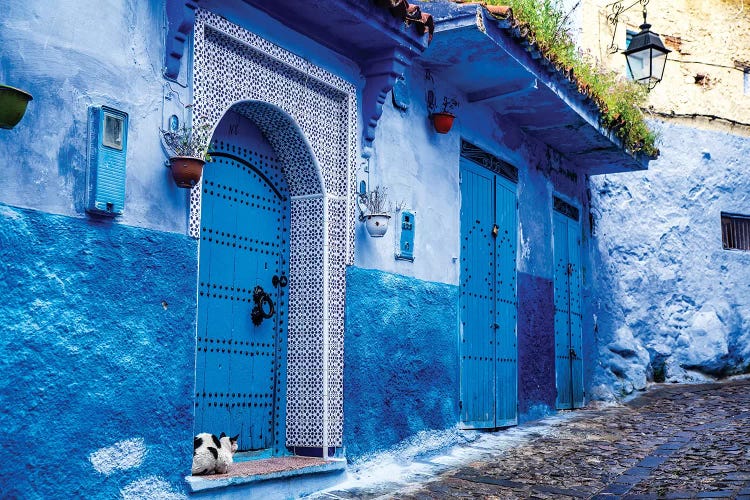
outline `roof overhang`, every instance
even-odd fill
[[[435,2],[428,4],[435,21],[435,38],[420,59],[422,64],[439,73],[441,79],[463,92],[469,105],[483,105],[488,107],[504,120],[511,121],[531,136],[543,142],[576,165],[576,170],[586,174],[597,174],[646,170],[650,157],[629,152],[615,135],[600,125],[600,112],[594,101],[579,92],[577,86],[552,64],[515,29],[508,20],[496,19],[482,6]]]

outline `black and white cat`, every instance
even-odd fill
[[[237,442],[239,434],[233,437],[227,437],[223,431],[218,439],[215,435],[208,433],[201,433],[194,437],[194,446],[192,470],[192,475],[223,474],[227,472],[229,466],[233,461],[233,456],[238,448]]]

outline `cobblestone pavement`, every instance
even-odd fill
[[[456,498],[539,499],[587,498],[592,499],[725,498],[750,499],[750,379],[739,379],[727,382],[697,385],[659,385],[625,405],[577,411],[571,418],[554,423],[555,432],[531,438],[507,451],[447,471],[419,485],[395,491],[331,491],[327,498],[370,498],[374,497],[408,499]]]

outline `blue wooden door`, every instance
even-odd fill
[[[515,184],[466,159],[461,159],[461,246],[459,351],[461,371],[460,399],[461,403],[461,420],[466,428],[491,428],[512,425],[517,421],[516,273],[516,253],[517,237]]]
[[[287,304],[289,215],[290,205],[287,188],[274,153],[258,129],[236,117],[232,120],[224,119],[216,131],[212,145],[212,160],[204,169],[202,191],[196,372],[196,432],[239,434],[239,450],[263,450],[284,445],[286,316]]]
[[[554,260],[554,293],[557,408],[564,409],[583,406],[582,328],[581,277],[581,230],[577,215],[578,211],[574,210],[575,218],[571,217],[571,210],[566,214],[555,211],[553,216]]]

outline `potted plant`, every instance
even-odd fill
[[[439,133],[444,134],[449,132],[452,127],[455,117],[455,115],[450,111],[458,106],[458,101],[453,98],[449,98],[446,96],[443,101],[443,109],[439,112],[433,112],[431,116],[435,130]]]
[[[197,130],[192,127],[183,126],[174,131],[161,130],[165,146],[170,155],[169,162],[173,177],[177,185],[182,188],[193,188],[200,180],[205,162],[209,160],[207,134],[209,125],[204,126]]]
[[[360,217],[365,223],[366,228],[370,236],[375,238],[384,236],[388,228],[390,206],[387,194],[387,190],[378,186],[372,191],[360,194],[360,208],[362,212]]]
[[[0,128],[7,129],[11,129],[21,120],[25,113],[28,102],[33,99],[32,95],[22,90],[5,85],[0,84]]]

